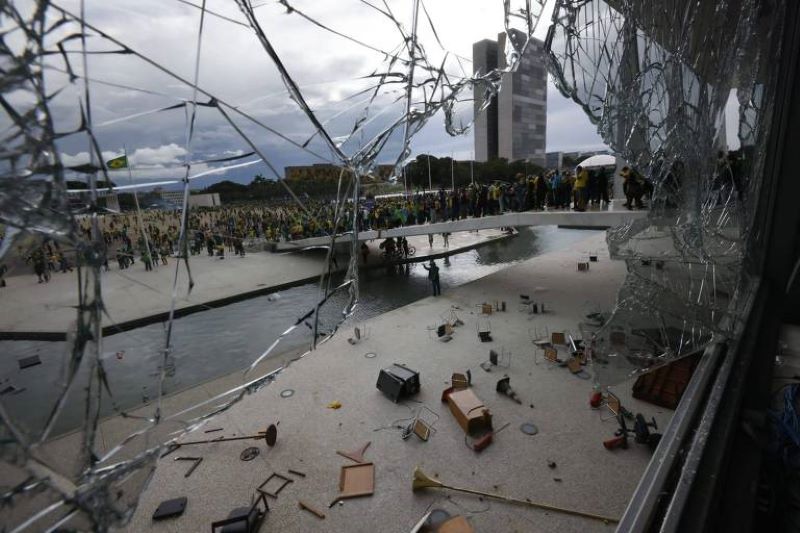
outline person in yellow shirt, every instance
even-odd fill
[[[578,166],[576,170],[576,175],[574,187],[575,195],[575,211],[585,211],[586,203],[586,198],[589,176],[588,170],[587,170],[580,166]]]

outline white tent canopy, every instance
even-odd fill
[[[579,166],[586,168],[592,168],[608,166],[616,166],[616,158],[612,155],[602,154],[598,154],[590,157],[579,163]]]

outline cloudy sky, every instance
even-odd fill
[[[205,175],[194,183],[199,187],[222,178],[247,182],[258,172],[270,178],[282,175],[284,166],[337,160],[335,155],[288,92],[277,67],[233,0],[208,0],[200,45],[197,101],[202,104],[216,101],[220,104],[198,107],[191,143],[187,143],[187,125],[193,91],[201,12],[196,6],[203,0],[86,0],[88,61],[84,70],[78,39],[64,41],[65,54],[48,56],[47,83],[51,90],[62,89],[51,103],[58,131],[75,131],[80,125],[80,103],[84,96],[84,77],[89,79],[92,125],[105,159],[120,155],[126,150],[134,164],[133,181],[162,180],[183,176],[185,161],[192,162],[190,175]],[[389,57],[401,50],[401,60],[408,57],[403,48],[411,27],[411,0],[388,0],[393,18],[359,0],[290,0],[294,13],[276,1],[254,1],[256,18],[287,72],[332,139],[350,156],[365,148],[381,132],[396,124],[377,162],[390,162],[397,157],[403,130],[400,119],[405,113],[404,85],[397,76],[409,68],[401,61],[391,62]],[[443,66],[452,85],[472,71],[471,58],[472,42],[495,37],[504,28],[502,0],[429,0],[418,17],[417,38],[431,67]],[[589,150],[605,147],[579,107],[559,94],[551,82],[548,93],[547,150]],[[443,114],[439,112],[414,136],[412,155],[423,153],[469,159],[473,149],[472,132],[453,138],[445,132]],[[83,132],[64,137],[59,145],[65,165],[88,162],[89,139]],[[262,153],[268,161],[213,174],[207,172],[224,165],[247,164],[254,156],[224,163],[203,162],[254,152]],[[472,113],[471,90],[464,90],[456,107],[456,122],[469,123]],[[66,24],[49,37],[51,47],[80,28],[78,24]],[[57,4],[71,14],[79,14],[78,0],[63,0]],[[547,7],[536,36],[544,39],[550,15]],[[413,94],[415,102],[438,99],[420,88]],[[120,185],[128,182],[128,173],[117,171],[112,178]],[[417,69],[415,81],[431,77],[430,71]],[[389,73],[377,91],[381,73]],[[55,10],[50,14],[54,22],[61,14]]]

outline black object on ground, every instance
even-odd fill
[[[241,452],[240,457],[241,461],[250,461],[257,457],[260,453],[260,449],[256,447],[249,447]]]
[[[33,356],[18,359],[19,369],[25,369],[42,364],[40,358],[35,355]]]
[[[510,376],[506,376],[497,382],[496,391],[507,396],[518,404],[522,403],[517,394],[510,385]]]
[[[275,472],[273,472],[256,490],[263,495],[264,494],[273,498],[277,498],[278,494],[289,484],[295,482],[292,479]],[[269,492],[266,487],[272,479],[277,479],[282,482],[274,492]]]
[[[226,519],[216,521],[211,524],[212,533],[254,533],[258,531],[265,515],[269,510],[265,495],[260,493],[251,506],[237,508],[231,511]],[[263,508],[259,505],[263,503]]]
[[[416,394],[420,389],[419,373],[401,364],[393,364],[393,365],[380,371],[376,387],[380,390],[390,399],[396,403],[402,398]]]
[[[633,434],[636,443],[647,445],[653,452],[658,445],[662,436],[660,433],[651,432],[649,428],[658,429],[654,417],[651,422],[647,422],[643,415],[640,413],[635,416],[633,430],[629,430],[625,421],[626,417],[621,411],[616,417],[620,427],[615,433],[614,437],[603,442],[604,447],[610,451],[617,448],[628,449],[628,435]]]
[[[161,502],[151,518],[154,520],[159,520],[182,515],[186,507],[187,501],[186,496],[174,499],[168,500]]]
[[[173,460],[178,461],[193,461],[193,463],[187,471],[183,477],[188,478],[199,465],[203,461],[203,457],[177,457]]]

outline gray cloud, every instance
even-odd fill
[[[142,114],[186,101],[192,97],[192,88],[132,55],[90,55],[89,60],[93,121],[102,151],[117,154],[126,146],[130,154],[170,154],[185,147],[187,108]],[[361,78],[388,68],[385,56],[320,29],[278,5],[269,4],[257,10],[259,20],[307,100],[334,137],[346,136],[363,110],[358,97],[348,98],[355,92],[370,86],[375,80]],[[306,141],[315,131],[285,89],[277,71],[258,42],[252,30],[213,16],[206,16],[201,54],[199,86],[298,143]],[[192,80],[200,11],[184,4],[147,0],[87,3],[87,20],[182,78]],[[451,0],[428,5],[440,39],[449,50],[447,69],[450,74],[472,69],[468,61],[457,62],[455,54],[470,58],[472,41],[495,36],[502,28],[502,2]],[[404,41],[391,20],[355,1],[330,2],[291,2],[320,21],[379,50],[396,51]],[[548,96],[548,149],[600,148],[602,142],[577,106],[560,96],[552,86]],[[214,108],[199,107],[191,149],[193,161],[232,151],[251,151],[249,145]],[[236,124],[265,155],[280,174],[286,165],[321,161],[314,156],[228,110]],[[422,129],[412,144],[414,151],[468,158],[472,149],[472,134],[454,138],[446,134],[439,114]],[[402,103],[390,103],[402,94],[402,86],[386,85],[368,114],[364,133],[344,148],[350,153],[403,113]],[[84,92],[80,80],[71,85],[65,75],[51,69],[47,78],[51,87],[68,87],[52,104],[61,132],[79,127],[80,121],[78,103]],[[421,18],[417,34],[434,66],[445,57],[425,19]],[[89,150],[86,135],[77,133],[58,142],[66,161],[74,161]],[[245,20],[231,2],[209,2],[209,8],[238,21]],[[246,182],[257,172],[273,177],[266,165],[229,173],[226,177]],[[331,158],[330,151],[317,136],[307,146],[325,159]],[[97,36],[88,39],[92,50],[115,50],[119,48]],[[136,179],[162,179],[169,169],[155,165],[149,175],[137,172]],[[70,67],[78,74],[83,73],[79,54],[69,54]],[[398,154],[399,144],[394,142],[380,160],[385,163]],[[397,11],[396,15],[407,31],[410,13]],[[63,68],[61,56],[52,56],[47,60],[52,67]],[[77,13],[78,1],[66,1],[65,6]],[[406,67],[398,62],[391,72],[404,73]],[[69,49],[79,51],[79,41],[70,42]],[[62,29],[63,36],[75,30],[75,26]]]

